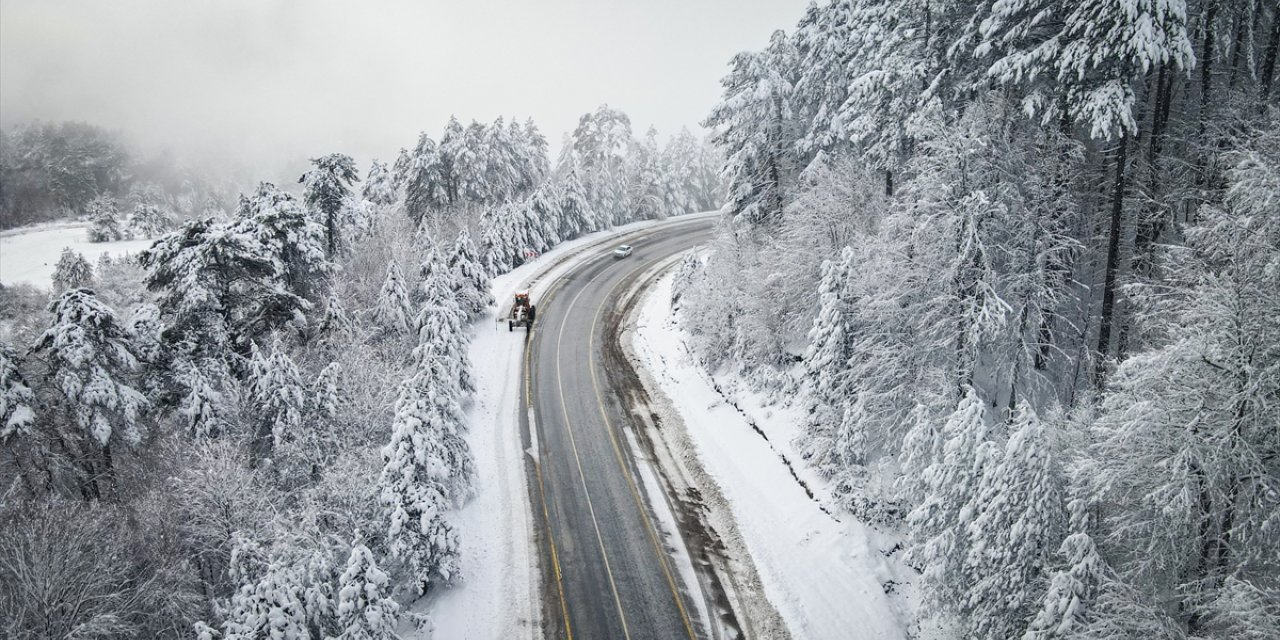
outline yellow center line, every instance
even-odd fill
[[[567,306],[557,338],[556,351],[556,374],[558,390],[566,427],[575,461],[592,521],[614,600],[621,622],[625,639],[630,640],[629,630],[619,593],[598,523],[580,459],[565,397],[561,371],[561,346],[568,318],[573,307],[582,294],[589,289],[589,285],[607,271],[603,271],[589,281],[578,293]]]
[[[635,274],[652,267],[658,261],[654,261],[634,270],[615,284],[604,297],[594,316],[589,335],[588,353],[589,361],[588,366],[599,409],[609,435],[616,459],[623,472],[624,477],[642,516],[641,518],[676,604],[688,637],[692,640],[697,640],[689,617],[657,537],[655,529],[649,518],[644,517],[645,507],[634,479],[624,459],[619,443],[608,415],[595,371],[596,367],[594,341],[597,324],[604,307],[604,303],[621,286]]]

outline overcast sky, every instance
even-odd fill
[[[581,114],[604,102],[626,111],[639,131],[651,124],[667,135],[685,125],[695,129],[719,95],[719,80],[734,52],[763,47],[772,29],[793,27],[808,0],[478,0],[399,2],[291,0],[166,0],[140,1],[0,0],[0,118],[6,125],[31,118],[83,120],[123,130],[144,144],[169,146],[179,152],[232,153],[251,165],[272,165],[333,151],[387,159],[424,129],[436,136],[451,113],[465,120],[507,116],[532,117],[555,145]]]

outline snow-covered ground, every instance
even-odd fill
[[[136,254],[152,245],[152,240],[132,240],[102,243],[88,242],[88,224],[79,223],[67,225],[44,225],[24,230],[10,230],[0,237],[0,283],[7,285],[24,283],[43,288],[50,288],[55,267],[63,249],[68,247],[81,254],[94,264],[104,252],[114,258],[129,254]]]
[[[912,572],[886,551],[894,546],[894,540],[865,526],[846,514],[831,516],[822,509],[824,482],[803,466],[790,444],[801,421],[798,410],[766,405],[761,397],[728,380],[711,378],[693,359],[686,346],[686,335],[673,316],[671,302],[671,274],[661,277],[644,295],[630,333],[631,349],[658,389],[674,406],[703,466],[725,498],[771,603],[777,608],[793,638],[809,640],[905,639],[907,622],[912,620],[909,583]],[[796,476],[803,480],[817,498],[811,498]]]
[[[622,241],[622,237],[661,223],[644,221],[593,234],[560,245],[510,273],[495,278],[491,287],[498,306],[474,325],[469,353],[477,385],[475,400],[468,412],[470,431],[468,437],[477,470],[477,497],[455,514],[453,519],[461,542],[462,581],[424,606],[431,619],[431,629],[417,637],[444,640],[497,640],[539,637],[541,606],[532,514],[529,507],[524,463],[527,452],[521,448],[518,415],[522,381],[521,368],[525,345],[524,332],[510,333],[495,317],[507,309],[515,291],[529,288],[535,305],[558,276],[594,255],[593,248]],[[701,216],[696,213],[676,220],[691,220]]]

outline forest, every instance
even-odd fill
[[[392,638],[407,623],[429,622],[409,606],[465,576],[451,514],[473,496],[474,469],[467,441],[467,412],[474,388],[467,353],[473,322],[492,311],[490,280],[565,240],[630,222],[712,208],[723,199],[717,152],[685,130],[660,147],[655,130],[637,137],[626,114],[604,106],[582,117],[552,164],[544,137],[533,122],[448,123],[437,140],[424,133],[390,165],[374,160],[362,178],[354,160],[343,153],[317,156],[295,186],[260,183],[225,212],[213,208],[175,214],[137,260],[90,260],[67,250],[57,266],[52,294],[26,286],[0,287],[0,584],[0,635],[9,638]],[[110,240],[134,227],[137,216],[113,204],[134,181],[96,150],[47,157],[38,164],[9,164],[65,139],[96,141],[90,149],[117,149],[84,125],[33,125],[6,139],[4,162],[6,225],[92,212],[90,232]],[[104,170],[67,191],[58,177],[88,167]]]
[[[920,617],[916,637],[1044,640],[1074,638],[1274,638],[1280,631],[1280,93],[1275,90],[1280,7],[1264,0],[1001,0],[995,1],[837,0],[809,6],[793,29],[734,57],[706,125],[728,160],[729,202],[711,250],[682,264],[675,282],[683,320],[707,369],[736,374],[782,401],[804,403],[807,419],[796,447],[834,487],[832,502],[860,519],[904,536],[907,562],[919,573]]]

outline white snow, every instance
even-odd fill
[[[797,409],[766,406],[755,393],[739,390],[727,392],[742,412],[727,402],[685,346],[686,335],[674,319],[670,302],[672,275],[661,277],[644,296],[631,335],[632,349],[681,416],[701,462],[725,496],[769,598],[784,619],[793,638],[810,640],[905,639],[906,621],[911,620],[909,596],[888,597],[881,584],[893,580],[899,590],[910,578],[910,570],[880,550],[893,545],[892,538],[866,527],[847,514],[829,516],[792,475],[782,456],[792,461],[800,478],[820,497],[824,492],[823,482],[803,466],[790,444],[801,418]],[[731,385],[731,380],[717,380],[723,389]],[[767,439],[753,429],[752,422],[766,435]]]
[[[621,237],[645,230],[663,222],[643,221],[588,235],[560,245],[510,273],[495,278],[491,287],[497,306],[474,325],[469,353],[477,386],[474,403],[468,411],[470,429],[468,437],[476,465],[477,497],[452,516],[461,542],[462,581],[427,605],[432,627],[415,637],[450,640],[533,638],[540,634],[540,585],[524,465],[528,452],[521,447],[518,416],[525,392],[522,365],[526,341],[524,331],[509,332],[496,316],[508,309],[515,291],[529,289],[535,305],[558,277],[575,266],[609,250]],[[670,219],[673,224],[700,218],[703,213]]]
[[[88,225],[83,223],[64,226],[42,226],[24,230],[13,230],[0,237],[0,283],[7,285],[25,283],[41,288],[51,288],[55,266],[64,248],[68,247],[83,255],[94,265],[104,252],[114,258],[129,254],[135,254],[151,246],[153,240],[131,240],[101,243],[93,243],[88,241]]]

